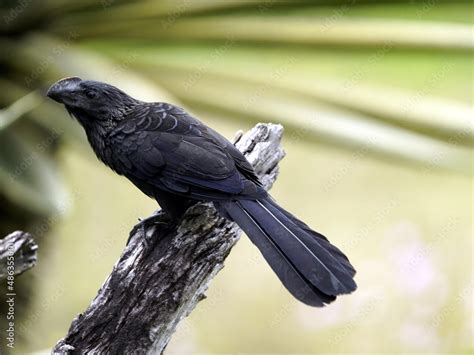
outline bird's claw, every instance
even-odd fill
[[[159,213],[155,213],[149,217],[143,218],[138,218],[139,223],[134,226],[130,234],[126,245],[130,244],[131,239],[137,232],[139,230],[146,247],[150,247],[150,239],[147,234],[147,228],[158,225],[168,225],[168,223],[165,219],[163,215]]]

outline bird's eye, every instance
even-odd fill
[[[96,97],[97,95],[97,93],[96,92],[92,90],[89,90],[85,92],[85,94],[87,98],[92,99]]]

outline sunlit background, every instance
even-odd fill
[[[238,129],[247,130],[258,122],[276,122],[285,126],[284,146],[287,154],[272,193],[281,204],[326,235],[348,255],[357,269],[358,291],[323,309],[314,309],[297,302],[286,291],[246,237],[242,237],[209,289],[208,296],[181,325],[167,349],[169,354],[206,353],[378,353],[423,352],[470,353],[473,349],[473,242],[473,8],[472,1],[336,1],[125,1],[5,0],[0,4],[0,236],[19,228],[33,233],[41,248],[37,266],[17,279],[17,353],[49,349],[66,333],[72,319],[87,307],[116,261],[137,218],[149,215],[158,206],[125,180],[105,168],[94,157],[78,124],[69,118],[64,108],[44,98],[44,90],[57,79],[71,75],[113,83],[139,99],[171,102],[185,108],[231,139]]]

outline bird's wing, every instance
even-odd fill
[[[227,199],[231,196],[261,196],[265,194],[258,182],[248,178],[253,170],[251,166],[232,144],[181,109],[169,104],[161,103],[141,106],[132,112],[113,132],[109,137],[112,150],[114,151],[114,169],[132,179],[142,180],[173,193],[183,194],[198,199],[208,199],[212,200]]]

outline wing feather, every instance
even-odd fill
[[[239,151],[228,141],[216,132],[210,129],[181,109],[169,104],[156,103],[154,104],[145,104],[127,115],[126,119],[109,135],[109,142],[116,155],[113,160],[114,170],[133,181],[138,180],[140,185],[147,184],[178,194],[185,194],[191,197],[210,200],[252,195],[258,198],[266,194],[254,173],[252,167]]]

